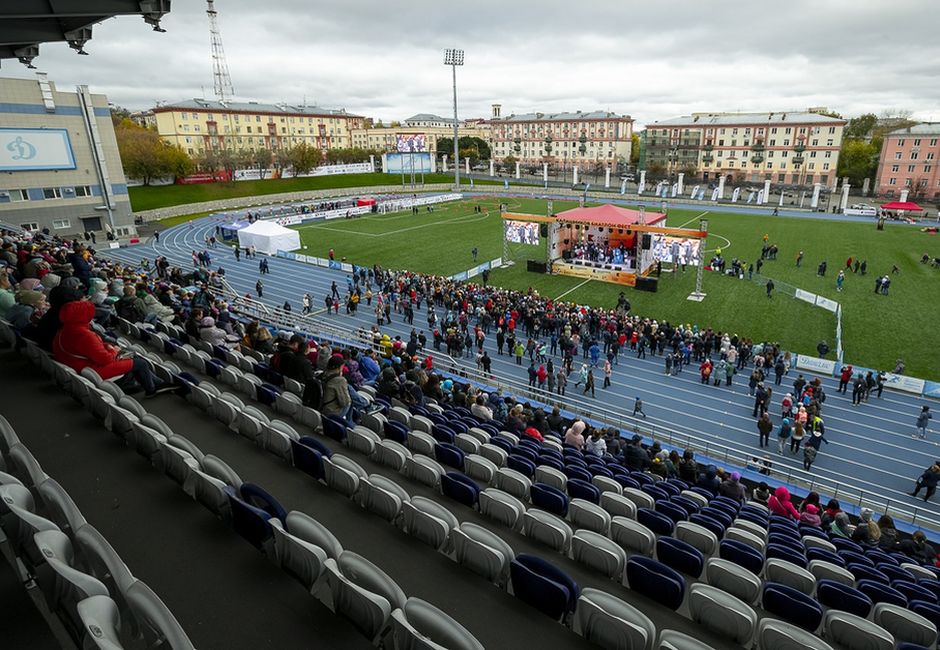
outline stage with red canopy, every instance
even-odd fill
[[[914,211],[923,211],[923,208],[914,202],[904,201],[905,202],[897,201],[881,204],[880,208],[887,210]]]

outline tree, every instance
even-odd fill
[[[462,152],[465,150],[474,149],[474,154],[467,154],[471,159],[482,160],[489,160],[491,157],[491,150],[489,144],[484,140],[478,137],[464,136],[458,138],[458,146],[461,152],[461,158],[465,157]],[[437,139],[437,152],[450,154],[453,150],[453,138],[442,137]]]
[[[851,118],[844,131],[844,138],[849,139],[867,139],[872,135],[878,123],[878,119],[876,115],[872,113],[868,113],[857,117]]]
[[[646,169],[649,179],[657,179],[665,177],[667,170],[666,166],[662,163],[658,161],[649,162]]]
[[[267,169],[271,167],[273,160],[273,155],[271,151],[265,148],[260,148],[252,153],[250,157],[253,164],[258,170],[260,178],[264,180]]]
[[[192,161],[182,149],[167,143],[154,131],[145,129],[125,117],[115,129],[115,133],[124,170],[126,176],[141,180],[144,185],[149,185],[152,179],[170,176],[184,176],[192,170]]]
[[[294,176],[307,173],[319,166],[323,158],[322,151],[303,142],[291,148],[287,153],[288,159]]]
[[[226,148],[218,151],[217,156],[219,168],[220,168],[228,173],[230,178],[234,180],[234,174],[240,165],[240,163],[244,163],[245,158],[231,149]]]
[[[166,167],[169,173],[168,175],[172,175],[174,179],[187,176],[192,173],[194,167],[194,163],[192,159],[181,146],[166,145],[163,153],[166,159]]]
[[[503,166],[506,171],[511,173],[515,173],[515,166],[518,161],[517,158],[511,155],[507,155],[503,160]]]
[[[837,176],[842,177],[848,177],[851,185],[857,187],[861,186],[865,178],[873,178],[877,168],[878,152],[874,144],[858,139],[847,140],[843,145],[839,160]]]
[[[631,137],[631,147],[630,164],[634,169],[638,166],[640,158],[640,137],[637,133],[633,133]]]
[[[109,107],[113,124],[116,128],[124,119],[130,119],[131,112],[128,109],[112,103]]]

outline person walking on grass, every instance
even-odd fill
[[[928,425],[930,420],[932,419],[932,413],[930,413],[929,406],[924,405],[916,420],[917,433],[916,433],[911,436],[915,438],[926,439]]]
[[[845,275],[843,270],[840,270],[838,275],[836,279],[836,286],[837,292],[842,292],[845,279]]]

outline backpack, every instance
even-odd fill
[[[319,411],[323,406],[324,387],[321,378],[321,374],[317,374],[313,378],[306,382],[302,399],[304,405]]]

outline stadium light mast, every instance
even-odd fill
[[[461,49],[445,49],[444,58],[444,64],[452,67],[453,90],[454,130],[453,142],[454,150],[455,190],[459,191],[460,187],[460,166],[458,140],[457,96],[456,75],[456,67],[464,64],[464,51]]]

